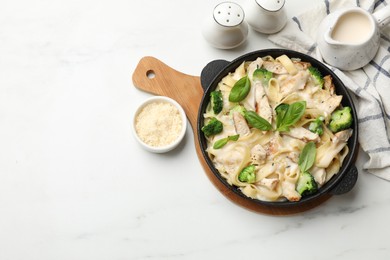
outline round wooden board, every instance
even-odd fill
[[[234,203],[242,207],[255,212],[272,215],[287,215],[300,213],[316,207],[331,197],[331,195],[327,194],[312,201],[302,204],[298,207],[273,207],[260,205],[250,200],[244,199],[233,192],[221,183],[215,176],[207,164],[202,154],[197,135],[197,122],[198,110],[204,93],[201,84],[200,77],[188,75],[175,70],[165,64],[156,58],[148,56],[141,59],[138,64],[133,74],[132,80],[135,87],[143,91],[156,95],[167,96],[177,101],[183,108],[193,129],[195,145],[198,158],[206,174],[215,187],[226,197]]]

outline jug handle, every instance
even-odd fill
[[[374,13],[373,14],[373,15],[376,20],[378,24],[379,28],[382,28],[387,25],[390,21],[390,5],[387,5],[387,6],[379,10]]]

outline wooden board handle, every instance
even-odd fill
[[[196,129],[198,109],[203,95],[203,90],[201,86],[200,79],[198,76],[193,76],[182,73],[173,69],[154,57],[147,56],[142,58],[139,62],[133,74],[132,80],[135,87],[141,90],[157,95],[167,96],[177,101],[183,108],[186,113],[191,125],[193,129]]]

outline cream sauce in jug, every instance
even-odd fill
[[[370,38],[372,33],[374,29],[373,25],[370,19],[366,14],[359,12],[348,12],[341,16],[337,22],[331,34],[331,38],[336,41],[348,44],[358,44],[363,42]]]

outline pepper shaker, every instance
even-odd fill
[[[247,0],[245,5],[243,6],[246,15],[246,19],[249,25],[255,30],[261,33],[268,34],[272,34],[277,32],[281,30],[285,25],[287,21],[287,17],[284,8],[285,0]]]
[[[236,3],[230,2],[223,2],[214,7],[212,16],[207,17],[203,24],[202,29],[202,34],[205,39],[209,42],[209,44],[217,48],[224,49],[229,49],[237,47],[242,44],[246,40],[248,33],[248,25],[244,18],[244,11],[241,6]]]

